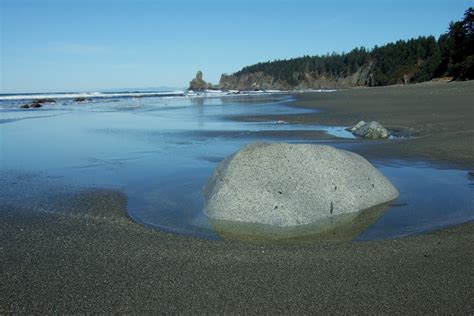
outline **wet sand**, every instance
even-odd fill
[[[474,223],[413,237],[390,240],[352,243],[248,243],[225,241],[209,241],[176,236],[145,228],[130,221],[125,214],[126,197],[112,190],[86,192],[72,197],[58,213],[43,213],[26,209],[20,210],[5,206],[0,209],[0,265],[2,269],[0,287],[0,313],[17,312],[40,313],[50,312],[71,313],[85,312],[292,313],[330,312],[335,313],[474,313],[474,277],[472,265],[474,258]],[[325,112],[314,115],[288,116],[284,119],[324,124],[349,125],[361,119],[374,119],[389,127],[406,131],[412,128],[420,138],[393,142],[367,142],[368,146],[362,146],[368,155],[388,157],[427,157],[435,161],[472,166],[473,114],[472,106],[474,82],[447,84],[429,84],[413,86],[347,90],[333,94],[300,95],[296,105],[319,108]]]
[[[408,139],[378,141],[364,140],[354,150],[370,158],[419,159],[442,163],[455,164],[474,169],[474,80],[466,82],[430,82],[413,85],[370,88],[362,88],[326,93],[302,94],[296,96],[297,100],[291,104],[295,106],[321,110],[321,112],[310,114],[275,116],[242,117],[236,118],[246,121],[264,121],[283,120],[294,123],[307,123],[325,125],[351,126],[362,120],[368,121],[375,120],[381,123],[385,127],[395,131],[398,135],[412,137]]]

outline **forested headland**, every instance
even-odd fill
[[[436,78],[446,77],[453,80],[465,80],[474,79],[474,9],[471,7],[465,11],[463,19],[450,24],[447,32],[436,38],[432,36],[423,36],[408,40],[401,40],[381,46],[376,46],[371,49],[360,47],[354,49],[346,53],[334,53],[321,56],[305,56],[291,59],[277,60],[264,62],[245,67],[231,75],[222,75],[219,85],[220,89],[255,89],[322,88],[340,87],[351,86],[381,86],[395,84],[406,84],[427,81]]]

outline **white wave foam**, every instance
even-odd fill
[[[76,93],[62,93],[40,94],[26,94],[6,95],[0,96],[0,100],[20,100],[39,99],[43,98],[62,99],[69,99],[82,97],[87,98],[107,98],[130,97],[165,96],[183,96],[185,95],[184,91],[178,90],[177,91],[167,92],[131,92],[119,93],[121,92],[113,93],[92,92]]]
[[[164,98],[185,97],[195,98],[196,97],[204,97],[208,98],[228,96],[242,96],[259,95],[282,94],[294,93],[317,92],[334,92],[337,90],[310,89],[305,90],[290,91],[286,90],[259,90],[255,91],[235,90],[224,91],[220,90],[207,90],[200,92],[190,90],[184,91],[180,90],[165,92],[119,92],[115,93],[93,92],[71,93],[32,94],[0,95],[0,101],[29,100],[45,98],[60,99],[71,99],[83,97],[83,98],[98,99],[114,98],[133,97],[160,97]]]

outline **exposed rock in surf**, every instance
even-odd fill
[[[361,121],[348,130],[355,135],[363,138],[374,139],[385,139],[390,136],[390,132],[379,123],[375,121],[372,121],[368,123]]]
[[[209,218],[217,220],[263,224],[286,227],[313,223],[336,216],[357,212],[395,199],[398,195],[398,191],[381,173],[362,157],[350,152],[323,145],[272,143],[255,143],[246,146],[220,163],[204,189],[205,212]]]
[[[201,91],[205,90],[209,88],[209,84],[212,88],[212,84],[208,83],[207,82],[203,80],[203,75],[201,71],[197,71],[196,76],[192,81],[191,79],[190,85],[188,89],[190,90]]]
[[[41,108],[43,104],[50,103],[55,103],[56,101],[55,99],[49,98],[42,98],[40,99],[36,99],[32,101],[32,102],[28,104],[24,104],[19,107],[23,109],[36,108]]]
[[[39,98],[41,99],[36,99],[32,101],[32,103],[37,104],[54,103],[56,102],[56,100],[52,98]]]
[[[36,103],[34,102],[29,105],[30,108],[41,108],[42,106],[42,104],[40,103]]]
[[[74,102],[86,102],[90,100],[84,97],[76,97],[74,100]]]
[[[362,120],[363,121],[361,121],[352,127],[346,129],[349,131],[353,133],[355,133],[358,129],[367,124],[366,122]]]

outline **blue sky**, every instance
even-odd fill
[[[221,74],[234,72],[247,65],[261,61],[352,50],[356,46],[371,47],[400,39],[406,39],[423,35],[438,35],[446,31],[450,21],[461,19],[464,12],[473,2],[465,0],[360,0],[356,1],[344,0],[323,1],[295,0],[220,0],[161,0],[0,0],[1,28],[1,69],[0,93],[68,91],[93,91],[112,88],[174,86],[185,87],[198,69],[203,71],[205,80],[217,83]]]

